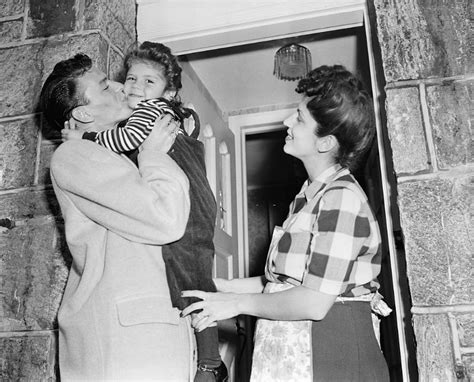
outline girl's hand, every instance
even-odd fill
[[[79,130],[63,129],[61,132],[62,141],[64,142],[68,140],[77,139],[82,139],[83,133],[83,132]]]
[[[202,300],[194,303],[185,308],[182,312],[183,317],[188,315],[197,310],[201,310],[200,312],[193,315],[192,324],[195,330],[199,332],[211,326],[214,326],[217,321],[223,320],[234,317],[240,314],[239,307],[240,296],[238,294],[228,293],[219,293],[205,292],[197,290],[182,291],[182,297],[196,297]]]
[[[64,142],[71,139],[82,139],[82,136],[83,132],[79,130],[76,129],[76,124],[74,119],[70,118],[69,120],[64,122],[64,129],[61,130],[61,137],[63,142]]]

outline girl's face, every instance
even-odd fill
[[[129,107],[135,108],[140,101],[164,96],[167,83],[162,70],[152,63],[140,62],[134,62],[128,71],[124,85],[124,89],[127,99]]]
[[[299,105],[297,111],[286,119],[283,123],[288,127],[287,133],[288,134],[285,140],[285,144],[283,148],[284,152],[297,158],[302,160],[306,157],[315,155],[318,151],[317,146],[318,137],[316,135],[316,131],[317,123],[311,115],[306,106],[309,98],[305,98]]]

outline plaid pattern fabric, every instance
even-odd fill
[[[155,120],[165,113],[169,113],[176,119],[176,113],[168,103],[163,98],[153,99],[141,101],[128,120],[125,126],[99,132],[95,136],[95,142],[115,152],[120,153],[133,150],[139,147],[151,132],[154,126]]]
[[[361,296],[379,289],[377,277],[380,271],[381,259],[381,242],[379,228],[370,208],[365,194],[357,182],[347,169],[334,166],[324,172],[319,179],[312,182],[306,181],[300,192],[290,206],[290,212],[282,227],[276,227],[268,255],[266,267],[266,276],[269,281],[290,283],[294,285],[302,285],[327,294],[349,297]]]

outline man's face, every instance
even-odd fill
[[[94,122],[88,126],[87,130],[96,131],[101,131],[116,127],[119,122],[127,119],[130,115],[132,110],[128,107],[123,89],[123,85],[117,82],[108,80],[106,75],[98,69],[93,67],[81,77],[77,79],[79,89],[84,95],[89,102],[85,107],[88,113],[94,118]]]

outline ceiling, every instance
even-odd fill
[[[175,54],[187,60],[222,112],[229,115],[246,109],[271,105],[285,106],[296,103],[300,96],[294,92],[297,82],[279,80],[273,76],[274,55],[279,48],[291,42],[299,43],[310,49],[313,67],[325,64],[343,64],[350,70],[358,72],[364,77],[369,73],[364,29],[363,24],[365,0],[201,0],[197,1],[181,0],[137,0],[137,29],[139,41],[157,41],[169,46]]]
[[[300,97],[295,91],[297,81],[286,81],[277,79],[273,74],[275,52],[284,45],[291,42],[296,42],[308,48],[311,53],[313,68],[325,64],[329,65],[342,64],[352,71],[360,72],[363,77],[368,73],[366,57],[365,36],[363,29],[359,27],[349,29],[257,43],[185,55],[197,75],[206,87],[222,111],[226,113],[267,105],[286,105],[297,102]]]

